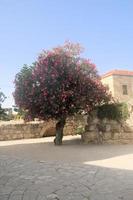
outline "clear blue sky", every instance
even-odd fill
[[[12,94],[13,90],[13,82],[15,75],[21,68],[24,63],[29,64],[35,60],[41,50],[51,48],[59,44],[63,44],[65,40],[69,39],[74,42],[79,42],[85,47],[85,51],[84,55],[92,60],[96,64],[100,74],[108,71],[112,69],[124,69],[133,70],[133,0],[0,0],[0,87],[7,96],[8,97],[4,105],[5,106],[11,106],[13,103]]]

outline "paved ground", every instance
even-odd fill
[[[26,140],[7,142],[0,142],[0,200],[53,200],[51,199],[60,200],[133,200],[133,145],[83,145],[78,137],[73,137],[72,141],[70,137],[65,137],[65,141],[63,146],[56,147],[51,142],[54,138],[44,139]]]

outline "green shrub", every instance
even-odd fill
[[[129,116],[128,108],[126,103],[113,103],[109,104],[105,104],[101,106],[97,107],[97,115],[99,119],[103,119],[106,118],[110,120],[117,120],[115,121],[123,120],[125,121]]]
[[[79,125],[76,130],[76,134],[79,134],[80,135],[84,133],[85,129],[85,127],[81,125]]]
[[[19,108],[15,106],[14,107],[14,111],[17,113],[15,117],[17,119],[25,119],[25,117],[27,113],[24,109]]]

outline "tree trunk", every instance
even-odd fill
[[[66,122],[66,118],[62,118],[57,122],[56,127],[56,136],[54,140],[55,145],[61,145],[62,144],[63,132],[64,127]]]

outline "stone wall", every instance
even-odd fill
[[[21,139],[32,138],[36,138],[40,137],[40,133],[43,126],[43,124],[41,123],[28,124],[20,123],[21,124],[18,123],[14,124],[4,124],[0,126],[0,138],[1,142],[3,140],[8,140]]]
[[[0,141],[6,140],[25,139],[32,138],[36,138],[50,136],[54,136],[55,134],[55,129],[56,121],[53,121],[51,120],[47,122],[46,121],[42,122],[37,121],[35,122],[25,123],[22,121],[5,122],[1,122],[0,125]],[[82,116],[75,116],[77,117],[72,117],[68,119],[64,128],[64,135],[75,135],[77,130],[78,126],[85,126],[84,120]]]
[[[64,128],[64,135],[74,135],[78,133],[81,134],[81,137],[84,143],[133,143],[133,127],[128,125],[129,124],[123,123],[122,125],[115,121],[112,121],[104,120],[100,122],[100,126],[102,127],[103,132],[99,131],[98,133],[97,129],[98,119],[94,117],[95,118],[90,120],[90,119],[85,116],[78,115],[68,119]],[[47,122],[37,122],[39,121],[27,123],[21,122],[20,121],[16,122],[0,123],[0,141],[7,140],[24,139],[33,138],[37,138],[50,136],[54,136],[55,134],[55,127],[56,121],[51,120]]]
[[[115,121],[111,120],[105,120],[98,122],[100,121],[96,118],[89,122],[85,129],[85,131],[82,135],[82,139],[84,143],[114,143],[118,144],[119,143],[124,144],[129,143],[133,143],[133,127],[131,127],[126,123],[119,123]]]

